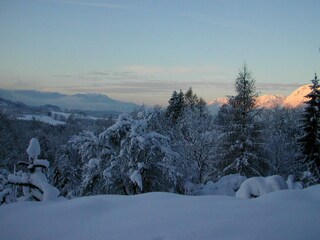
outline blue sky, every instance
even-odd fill
[[[186,90],[190,85],[198,95],[209,101],[216,98],[234,94],[233,84],[240,67],[246,62],[256,80],[256,84],[260,93],[288,94],[300,85],[309,83],[316,71],[320,72],[320,12],[320,0],[313,0],[187,0],[156,0],[150,1],[122,0],[0,0],[0,88],[11,89],[36,89],[44,91],[55,91],[71,94],[81,92],[93,92],[105,94],[114,98],[138,103],[166,105],[173,90],[178,89]]]

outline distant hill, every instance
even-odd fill
[[[129,112],[133,110],[139,106],[139,105],[132,103],[120,101],[112,99],[105,95],[99,94],[80,94],[70,95],[53,92],[43,92],[32,90],[8,90],[0,89],[0,97],[14,102],[18,102],[32,106],[36,106],[51,105],[57,106],[63,109],[73,110],[74,109],[87,111],[90,110],[90,111]]]
[[[293,91],[290,95],[286,96],[276,95],[271,95],[271,94],[259,96],[257,99],[257,104],[258,108],[272,108],[276,106],[281,106],[289,108],[295,108],[303,106],[305,101],[306,101],[305,96],[311,91],[309,87],[311,85],[304,85]],[[208,106],[209,110],[213,113],[217,113],[218,110],[220,106],[228,102],[228,98],[224,98],[219,98],[215,100],[208,102]]]

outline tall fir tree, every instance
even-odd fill
[[[302,163],[307,165],[307,169],[311,172],[316,182],[320,182],[320,141],[319,137],[320,129],[320,87],[318,79],[316,73],[315,76],[310,87],[311,92],[304,97],[308,99],[305,103],[307,105],[302,116],[302,127],[304,134],[299,140],[302,148],[302,152],[303,156]]]
[[[225,119],[226,124],[222,124],[223,137],[221,139],[221,158],[217,167],[220,169],[220,177],[228,174],[239,173],[248,177],[253,176],[265,175],[267,171],[268,165],[263,157],[262,141],[261,136],[261,127],[256,118],[256,99],[258,95],[255,86],[255,81],[245,64],[240,71],[235,83],[235,88],[237,95],[229,98],[229,107],[225,106],[221,109],[222,113],[218,113],[218,117]]]
[[[169,119],[170,119],[171,123],[176,124],[178,120],[178,118],[182,115],[184,106],[185,106],[185,98],[184,94],[180,89],[180,92],[174,91],[172,94],[172,96],[169,101],[169,104],[166,110],[166,114]]]

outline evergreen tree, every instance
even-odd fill
[[[192,108],[196,107],[195,106],[198,102],[199,101],[197,95],[193,93],[193,91],[191,87],[190,87],[185,94],[185,104],[190,107]]]
[[[320,87],[316,74],[312,81],[312,85],[310,85],[311,92],[304,97],[309,100],[305,101],[307,105],[302,116],[302,127],[304,134],[299,140],[302,148],[302,152],[304,156],[302,162],[307,165],[308,169],[317,180],[315,181],[320,181],[320,175],[319,171],[320,167],[320,142],[319,138],[320,126]]]
[[[170,97],[168,108],[167,106],[166,114],[167,116],[173,124],[177,123],[178,119],[181,115],[183,111],[183,109],[185,105],[185,98],[184,94],[180,89],[180,92],[174,91],[171,98]]]
[[[255,106],[257,95],[255,85],[255,81],[248,70],[246,65],[244,65],[237,78],[235,84],[235,88],[237,95],[229,98],[229,107],[225,106],[220,110],[224,112],[217,115],[224,118],[230,123],[227,125],[223,124],[223,136],[221,139],[221,149],[222,147],[221,159],[219,163],[220,176],[236,173],[239,173],[246,176],[264,175],[266,173],[267,163],[263,157],[263,153],[261,139],[261,127],[256,118],[256,114],[257,112]]]

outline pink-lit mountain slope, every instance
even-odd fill
[[[257,99],[257,104],[258,108],[269,108],[267,109],[273,108],[277,106],[281,106],[289,108],[295,108],[303,106],[305,101],[308,100],[304,97],[311,91],[309,85],[303,85],[294,91],[289,95],[287,97],[279,95],[274,95],[270,94],[259,96]],[[210,110],[214,113],[217,112],[218,108],[222,105],[228,102],[228,98],[226,97],[224,98],[219,98],[215,100],[208,102],[208,106]]]
[[[306,100],[305,96],[310,93],[310,85],[303,85],[297,89],[284,99],[283,103],[282,104],[283,106],[288,107],[294,108],[302,106],[307,99]]]

